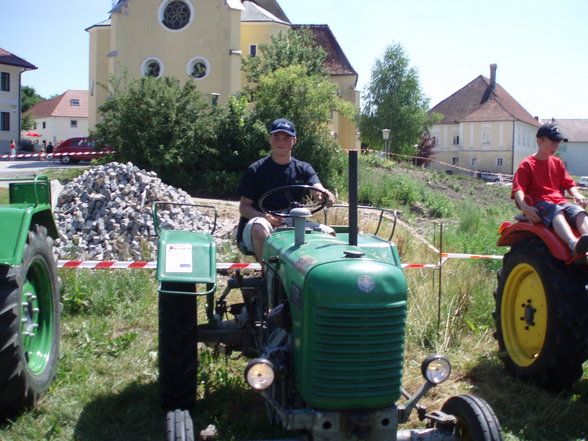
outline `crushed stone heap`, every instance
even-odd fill
[[[56,240],[58,259],[101,260],[156,260],[156,236],[153,218],[153,203],[159,201],[192,204],[192,199],[188,193],[162,182],[155,173],[142,170],[130,163],[124,164],[113,162],[86,170],[83,174],[68,183],[59,196],[55,210],[55,217],[61,237]],[[170,205],[158,206],[159,223],[161,229],[177,229],[208,232],[212,230],[214,222],[214,211],[205,208]],[[218,223],[214,236],[218,246],[222,246],[231,239],[234,223]]]

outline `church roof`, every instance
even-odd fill
[[[327,58],[325,63],[328,71],[331,75],[357,75],[356,71],[353,68],[328,25],[293,25],[292,29],[308,29],[313,35],[317,44],[318,44],[324,49],[327,54]]]
[[[442,114],[443,118],[439,124],[453,124],[461,122],[499,121],[503,120],[512,121],[522,121],[535,126],[539,125],[538,121],[517,102],[510,94],[495,81],[480,75],[461,89],[432,108],[431,112]]]
[[[23,59],[1,48],[0,49],[0,64],[16,66],[24,68],[28,70],[36,70],[37,67]]]
[[[254,3],[260,8],[268,12],[272,16],[276,18],[280,22],[290,23],[290,21],[276,0],[242,0],[247,12],[247,7],[246,3]],[[242,18],[243,16],[246,14],[242,14]],[[251,21],[250,19],[246,21]]]
[[[84,118],[88,118],[88,104],[89,92],[85,90],[69,90],[64,93],[52,99],[39,102],[28,110],[26,113],[31,114],[36,118],[59,117]]]
[[[247,0],[243,1],[243,5],[244,9],[241,14],[241,22],[276,22],[286,24],[290,24],[289,21],[284,20],[273,14],[269,11],[258,5],[257,2]]]

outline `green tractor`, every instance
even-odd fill
[[[34,178],[10,180],[8,204],[0,204],[0,418],[16,414],[24,408],[33,405],[48,388],[55,376],[58,357],[60,320],[59,286],[56,261],[53,252],[53,241],[58,235],[51,209],[51,194],[50,183],[45,175]]]
[[[335,226],[336,236],[306,229],[305,218],[325,208],[324,204],[298,197],[300,192],[314,192],[314,188],[297,185],[274,189],[260,200],[262,211],[266,200],[280,194],[290,201],[286,208],[271,213],[292,219],[294,226],[279,228],[266,239],[263,252],[264,270],[261,276],[245,277],[239,274],[229,280],[222,294],[216,296],[216,268],[215,243],[210,233],[158,229],[159,331],[160,397],[163,407],[168,409],[167,441],[194,440],[193,422],[188,411],[195,406],[197,381],[197,342],[231,351],[238,351],[250,359],[244,373],[247,384],[265,399],[269,423],[300,434],[303,440],[338,441],[451,440],[502,441],[500,425],[491,407],[481,398],[471,395],[449,397],[440,410],[428,410],[417,402],[432,388],[448,379],[451,369],[449,360],[434,353],[422,362],[423,383],[419,390],[410,395],[401,385],[407,308],[407,285],[397,250],[391,239],[358,232],[357,187],[350,189],[349,226]],[[398,425],[407,422],[413,410],[427,424],[421,429],[398,430]],[[201,296],[206,298],[206,323],[196,324],[197,300]],[[350,152],[350,182],[356,182],[357,152]],[[379,222],[395,213],[375,208]],[[229,303],[229,293],[237,289],[241,295],[235,303]],[[153,214],[158,219],[158,205]]]
[[[494,316],[500,355],[509,373],[518,378],[553,392],[558,392],[568,388],[583,375],[583,364],[588,358],[588,267],[585,256],[573,257],[568,247],[551,228],[529,222],[524,216],[516,216],[517,222],[506,222],[502,225],[498,245],[511,247],[504,257],[502,267],[498,273],[498,283],[495,295],[496,306]]]

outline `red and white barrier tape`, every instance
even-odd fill
[[[58,268],[93,269],[155,269],[158,263],[154,261],[149,262],[145,261],[88,261],[66,260],[60,260],[56,263]],[[447,259],[451,258],[490,259],[502,259],[504,256],[496,255],[482,255],[451,253],[442,253],[442,258],[440,262],[435,264],[401,264],[401,268],[427,268],[436,269],[443,265]],[[216,270],[245,270],[260,271],[262,266],[258,263],[217,263]]]
[[[95,152],[91,151],[89,152],[72,152],[50,153],[20,153],[13,156],[10,154],[1,154],[0,159],[13,158],[28,158],[43,157],[47,159],[50,159],[54,157],[66,156],[70,156],[95,155],[101,155],[105,154],[114,153],[114,151],[99,151]]]

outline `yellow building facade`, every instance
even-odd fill
[[[138,78],[142,76],[174,76],[182,82],[192,79],[201,93],[210,96],[211,102],[226,103],[229,96],[238,92],[246,82],[241,70],[241,58],[248,56],[257,56],[258,45],[270,42],[272,36],[288,30],[292,25],[276,1],[220,0],[120,0],[110,12],[110,19],[86,29],[90,34],[89,122],[90,128],[94,128],[98,118],[97,108],[108,98],[107,86],[110,78]],[[330,50],[339,62],[331,74],[334,82],[338,83],[343,98],[359,106],[359,94],[355,89],[357,76],[336,44],[339,51]],[[354,123],[335,115],[332,122],[333,135],[345,149],[357,148],[359,144]],[[347,63],[344,69],[340,68],[341,60]]]

